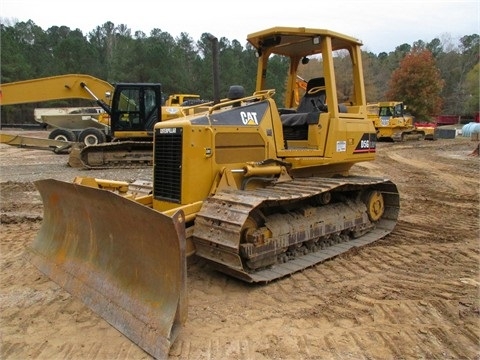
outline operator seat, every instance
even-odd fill
[[[282,123],[284,138],[284,140],[304,140],[308,139],[308,126],[318,124],[320,113],[328,111],[326,103],[326,98],[325,77],[319,77],[317,78],[312,78],[307,82],[306,91],[297,108],[296,111],[280,111],[280,116]],[[347,113],[347,107],[343,104],[338,104],[339,112]]]
[[[319,113],[326,111],[326,107],[325,103],[326,99],[325,80],[323,77],[309,79],[307,83],[305,94],[301,100],[296,110],[292,112],[280,112],[280,117],[282,122],[283,130],[284,140],[306,140],[308,137],[308,126],[314,124],[318,124],[319,118]]]
[[[301,100],[297,108],[297,113],[305,113],[319,111],[326,111],[326,100],[325,77],[311,78],[307,83],[305,94]]]

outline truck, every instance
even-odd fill
[[[265,286],[299,271],[305,271],[352,249],[364,246],[385,237],[394,230],[400,209],[400,196],[395,183],[386,178],[369,177],[355,171],[354,164],[374,160],[376,152],[376,130],[367,114],[360,40],[331,30],[298,27],[273,27],[249,34],[247,40],[255,50],[258,60],[255,91],[248,96],[241,85],[231,85],[228,99],[211,105],[203,111],[154,124],[154,159],[152,179],[124,182],[78,176],[71,182],[43,179],[35,182],[43,201],[44,215],[40,230],[28,250],[29,260],[43,273],[79,299],[146,352],[157,359],[167,358],[169,350],[188,319],[187,258],[199,257],[221,273],[251,284]],[[274,89],[269,87],[271,60],[278,57],[289,64],[283,101],[277,105]],[[296,107],[295,100],[297,72],[312,57],[319,59],[315,77],[308,80],[305,94]],[[339,102],[336,89],[337,71],[350,80],[351,96],[346,102]],[[152,103],[159,104],[161,90],[159,85],[140,84],[135,91],[152,90]],[[338,55],[349,61],[348,71],[335,65]],[[125,109],[124,115],[129,117],[131,109]]]
[[[402,142],[408,140],[424,140],[427,136],[433,139],[434,128],[427,127],[417,128],[415,125],[414,117],[405,112],[406,108],[403,102],[395,101],[386,101],[369,105],[369,115],[376,129],[378,141]]]
[[[34,109],[34,120],[44,129],[50,130],[48,137],[55,140],[71,141],[74,142],[78,139],[80,141],[79,136],[82,130],[88,127],[96,127],[104,131],[108,131],[108,116],[105,116],[105,111],[100,107],[94,105],[89,107],[43,107]],[[70,132],[62,133],[61,129],[68,129]],[[83,138],[87,143],[93,139]],[[101,138],[96,138],[96,143],[100,142]]]
[[[191,108],[208,102],[198,100],[201,96],[193,94],[171,94],[166,104],[150,102],[156,96],[152,92],[157,90],[154,86],[148,87],[135,83],[122,83],[112,84],[89,75],[81,74],[67,74],[2,84],[0,88],[2,106],[62,99],[86,99],[94,101],[97,106],[91,108],[95,111],[83,111],[74,113],[41,115],[42,122],[51,129],[48,138],[77,144],[71,148],[68,162],[70,166],[86,168],[127,167],[152,164],[153,160],[153,126],[158,121],[165,121],[184,115],[185,102],[195,100],[195,104]],[[41,143],[38,139],[23,137],[20,142],[25,145]],[[58,146],[53,147],[47,142],[45,148],[58,148]],[[140,110],[148,112],[140,117]],[[112,114],[112,101],[116,110]],[[140,87],[142,92],[136,92]]]

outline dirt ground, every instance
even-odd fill
[[[353,250],[334,259],[264,286],[251,286],[213,271],[200,260],[188,262],[189,313],[187,322],[170,351],[169,359],[243,359],[247,360],[286,359],[480,359],[480,232],[480,158],[469,156],[477,144],[466,137],[433,141],[415,141],[397,144],[378,143],[376,162],[355,165],[353,173],[389,178],[398,185],[401,198],[401,209],[398,224],[391,234],[369,246]],[[32,181],[48,177],[71,182],[77,174],[121,180],[148,179],[152,169],[91,171],[68,168],[66,155],[56,155],[48,151],[25,149],[0,144],[1,224],[0,249],[0,301],[1,359],[147,359],[151,357],[30,264],[25,257],[25,252],[41,225],[42,202]]]

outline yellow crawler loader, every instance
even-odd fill
[[[361,55],[361,41],[330,30],[305,28],[274,27],[248,35],[247,39],[257,52],[258,62],[255,93],[246,96],[239,85],[231,86],[229,99],[210,106],[206,111],[156,124],[154,130],[154,154],[153,177],[150,181],[131,183],[79,177],[71,183],[45,179],[36,183],[44,204],[44,217],[41,228],[29,251],[32,263],[155,358],[166,358],[170,348],[187,317],[186,257],[193,255],[206,259],[213,267],[226,274],[250,283],[266,284],[318,264],[356,247],[364,246],[388,235],[396,225],[400,204],[397,186],[388,179],[354,175],[350,171],[356,163],[375,160],[376,130],[367,115]],[[281,107],[273,99],[275,91],[269,88],[269,61],[274,57],[284,57],[289,63],[286,94]],[[309,57],[320,59],[316,77],[307,82],[305,95],[295,107],[298,67],[308,62]],[[337,70],[350,80],[351,96],[346,103],[339,103],[336,90]],[[337,56],[350,60],[350,67],[337,69]]]
[[[384,101],[377,104],[368,105],[369,111],[369,116],[372,120],[377,131],[377,137],[379,141],[403,142],[407,140],[423,140],[427,138],[434,139],[434,127],[417,127],[414,123],[414,117],[405,113],[406,108],[404,103],[396,101]]]

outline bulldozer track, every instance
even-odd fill
[[[194,240],[199,255],[211,260],[213,265],[227,273],[249,282],[268,282],[291,274],[332,258],[353,248],[363,246],[383,237],[392,231],[395,225],[399,210],[399,200],[398,193],[394,184],[388,180],[368,177],[351,177],[347,178],[305,178],[277,184],[265,188],[248,191],[225,190],[206,200],[195,221]],[[283,263],[273,260],[274,265],[255,271],[249,271],[233,257],[232,252],[241,253],[242,233],[248,218],[255,209],[272,206],[287,205],[293,202],[299,203],[314,196],[330,192],[338,192],[352,190],[358,194],[364,189],[373,188],[379,190],[385,199],[385,213],[382,219],[375,222],[374,228],[363,235],[354,239],[338,238],[335,242],[327,242],[327,246],[321,245],[322,249],[302,249],[303,255],[291,258]],[[304,238],[303,243],[315,236],[329,235],[329,226],[335,227],[331,233],[339,233],[355,228],[352,223],[359,224],[349,219],[344,221],[353,225],[336,224],[331,226],[326,219],[325,224],[318,229],[311,229],[314,225],[295,236]],[[274,248],[272,257],[279,253],[278,247],[292,245],[294,240],[290,234],[288,239],[280,239],[272,240],[273,244],[268,244],[264,247]],[[347,211],[343,217],[348,218]]]
[[[149,141],[118,141],[116,142],[104,143],[88,146],[76,151],[71,151],[69,162],[76,167],[82,167],[88,169],[130,169],[135,168],[148,167],[153,165],[153,142]]]

